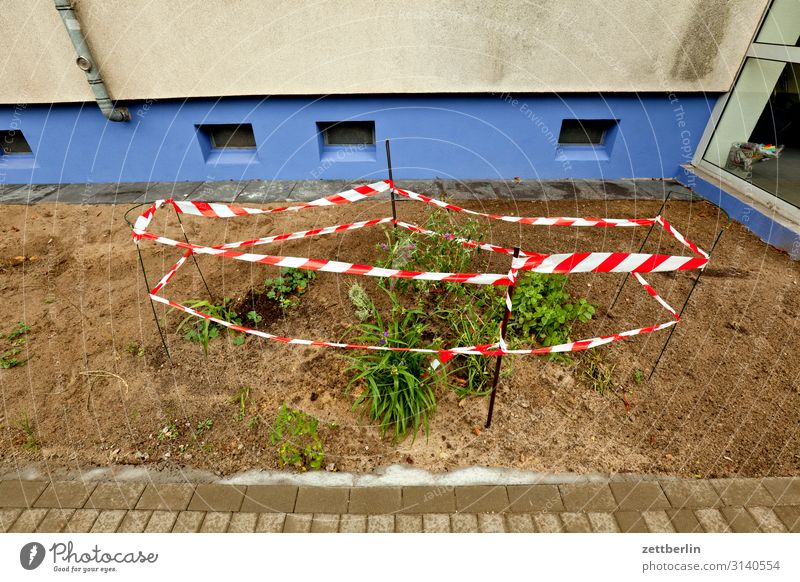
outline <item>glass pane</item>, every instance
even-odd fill
[[[251,124],[221,124],[219,125],[211,125],[201,126],[201,128],[209,137],[213,148],[224,149],[256,149],[256,144],[253,131]]]
[[[16,154],[28,154],[32,153],[31,148],[20,130],[0,130],[0,154],[5,154],[9,155]]]
[[[770,44],[776,44],[792,46],[800,46],[800,0],[775,0],[763,23],[762,28],[757,37],[755,42]]]
[[[798,88],[800,65],[751,58],[747,60],[705,153],[704,159],[800,208],[800,92]]]
[[[616,120],[592,120],[564,119],[562,122],[558,143],[561,144],[603,145],[607,130],[612,128],[616,124]]]

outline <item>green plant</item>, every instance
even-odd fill
[[[594,350],[587,350],[583,355],[578,366],[579,377],[582,381],[590,386],[596,391],[601,394],[614,390],[615,386],[613,375],[614,366],[607,364],[603,359],[600,351]]]
[[[348,371],[353,374],[347,388],[358,386],[361,390],[355,400],[353,407],[377,422],[382,435],[393,429],[395,439],[400,440],[410,432],[415,437],[421,425],[428,434],[428,420],[436,408],[435,387],[445,377],[443,373],[429,373],[430,356],[424,353],[400,351],[368,350],[353,356],[345,356],[349,363]],[[407,309],[402,306],[394,293],[387,290],[392,306],[390,319],[385,322],[376,308],[372,304],[373,322],[362,322],[356,327],[360,332],[359,343],[405,348],[419,347],[426,329],[426,315],[421,309]]]
[[[634,382],[638,385],[642,383],[644,378],[644,374],[642,370],[638,368],[634,370],[633,374],[633,378]]]
[[[582,298],[574,301],[565,288],[567,278],[562,275],[553,275],[528,272],[519,276],[513,299],[513,312],[508,328],[510,339],[528,340],[532,339],[546,346],[553,346],[568,341],[574,322],[589,322],[595,311],[595,307]]]
[[[368,319],[372,313],[372,302],[364,289],[358,283],[354,283],[348,290],[348,297],[355,309],[355,316],[361,321]]]
[[[263,318],[259,313],[254,310],[250,310],[252,311],[247,312],[246,316],[248,320],[256,324],[260,323],[263,319]]]
[[[158,433],[158,441],[160,442],[176,440],[181,436],[177,427],[177,420],[173,420],[168,422]]]
[[[247,401],[250,395],[250,386],[242,386],[231,399],[231,403],[238,405],[238,410],[233,419],[240,422],[245,419],[246,413]]]
[[[270,433],[270,438],[272,445],[278,445],[278,456],[282,466],[291,465],[304,472],[309,469],[320,469],[325,456],[323,443],[318,434],[318,419],[308,414],[298,410],[288,408],[284,402],[277,416],[275,424]]]
[[[380,245],[381,249],[388,251],[387,257],[378,264],[383,267],[390,268],[442,272],[464,272],[468,270],[476,253],[475,247],[464,246],[458,239],[480,242],[484,237],[484,229],[476,220],[469,220],[462,224],[455,222],[451,213],[435,209],[426,220],[424,228],[433,232],[433,235],[422,235],[399,229],[386,230],[387,242]],[[461,297],[467,294],[467,286],[459,283],[440,283],[420,280],[390,279],[388,288],[402,290],[412,288],[418,291],[445,291]]]
[[[255,414],[248,422],[248,429],[253,430],[257,429],[260,426],[261,420],[260,416],[256,415]]]
[[[30,420],[26,413],[23,420],[20,421],[20,427],[24,434],[25,438],[22,445],[27,450],[38,451],[41,446],[36,436]]]
[[[274,278],[267,278],[264,283],[267,298],[276,302],[284,312],[296,306],[300,301],[299,296],[305,294],[311,281],[316,278],[316,274],[313,270],[289,268],[282,268],[278,277]]]
[[[179,324],[176,331],[186,328],[184,339],[202,344],[205,355],[208,355],[208,347],[210,340],[218,336],[221,330],[227,329],[226,327],[204,318],[193,315],[187,315]],[[215,304],[207,300],[194,300],[186,302],[186,306],[196,311],[201,312],[220,320],[241,325],[241,320],[231,305],[232,300],[226,297],[221,304]],[[239,344],[243,343],[243,334],[235,334],[234,343],[241,336]]]
[[[22,351],[22,347],[27,341],[27,334],[32,328],[23,322],[18,322],[5,337],[9,345],[9,349],[5,350],[0,355],[0,369],[9,369],[24,364],[26,360],[21,360],[16,356]]]
[[[132,340],[124,347],[124,351],[132,355],[140,357],[144,355],[145,352],[144,347],[137,342]]]
[[[202,437],[204,433],[210,431],[213,427],[213,420],[209,418],[197,422],[196,427],[195,435],[198,440]]]

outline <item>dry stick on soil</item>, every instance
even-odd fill
[[[80,372],[80,375],[85,376],[89,379],[94,377],[109,378],[116,378],[124,384],[125,388],[125,396],[127,397],[129,389],[129,386],[125,379],[114,373],[103,370],[89,370],[87,371]],[[87,382],[88,386],[87,393],[87,410],[91,412],[91,393],[92,387],[91,382]]]

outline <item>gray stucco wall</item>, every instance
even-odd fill
[[[154,0],[147,2],[124,0],[75,0],[74,5],[113,97],[123,99],[279,94],[484,92],[563,92],[728,91],[768,0],[568,0],[550,1],[494,0],[490,2],[345,0],[320,2],[245,0]],[[75,66],[73,50],[51,0],[0,0],[0,23],[5,49],[0,58],[0,103],[74,102],[92,100],[83,73]]]

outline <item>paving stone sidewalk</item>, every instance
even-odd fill
[[[352,532],[662,532],[800,532],[800,478],[730,479],[691,480],[687,479],[613,478],[549,484],[510,485],[367,487],[336,487],[281,485],[242,485],[104,481],[74,481],[0,480],[0,532]]]

